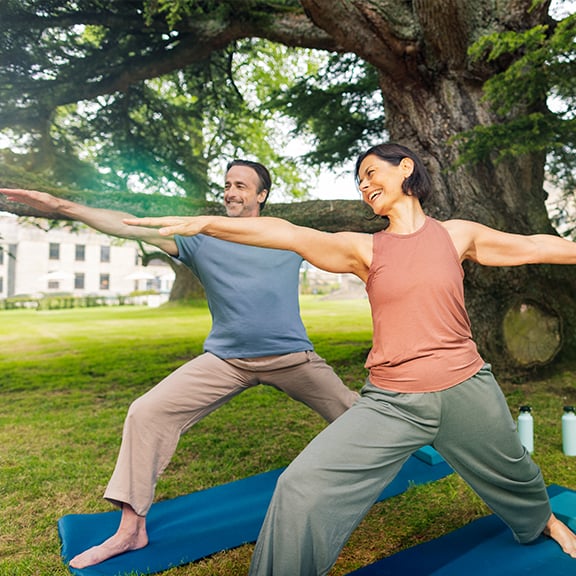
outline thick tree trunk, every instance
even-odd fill
[[[174,282],[169,297],[170,302],[194,300],[205,298],[205,292],[201,283],[188,267],[166,253],[157,251],[151,252],[146,251],[145,247],[141,246],[143,254],[142,261],[146,267],[152,260],[159,259],[169,264],[175,274]]]
[[[543,154],[534,154],[497,163],[489,162],[452,169],[455,151],[448,141],[451,136],[489,118],[490,113],[483,102],[478,83],[448,80],[444,78],[433,84],[411,85],[409,91],[384,81],[382,87],[387,104],[391,109],[387,126],[392,140],[402,142],[419,152],[430,170],[435,186],[435,195],[424,208],[429,214],[441,220],[459,218],[477,221],[497,229],[523,234],[554,233],[547,214],[543,186],[545,158]],[[575,267],[539,265],[503,268],[489,268],[466,262],[464,266],[466,298],[475,338],[484,357],[499,369],[518,373],[550,363],[561,352],[566,357],[575,355],[576,347],[576,271]]]
[[[169,301],[173,302],[180,301],[196,300],[205,298],[205,294],[203,286],[189,268],[177,261],[172,259],[170,264],[176,275],[174,283],[170,294]]]

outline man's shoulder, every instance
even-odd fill
[[[186,254],[194,253],[198,247],[203,241],[206,237],[202,235],[188,236],[175,235],[174,239],[178,248],[179,258]]]
[[[268,254],[272,257],[282,254],[289,258],[300,259],[303,257],[292,251],[275,249],[239,243],[225,240],[210,236],[200,235],[193,237],[198,239],[198,245],[202,245],[202,248],[209,246],[211,250],[219,250],[227,252],[236,252],[242,254],[260,254],[258,255]]]

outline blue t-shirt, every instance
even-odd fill
[[[204,350],[222,358],[246,358],[285,354],[313,349],[301,319],[298,296],[299,270],[303,258],[294,252],[256,247],[238,244],[203,235],[190,237],[175,236],[179,252],[178,259],[192,270],[204,287],[212,319],[212,328],[204,344]]]

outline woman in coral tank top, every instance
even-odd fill
[[[539,263],[576,264],[576,244],[552,235],[521,235],[504,233],[471,221],[453,220],[442,222],[426,216],[420,204],[431,192],[431,181],[419,157],[405,146],[387,143],[375,146],[360,156],[356,165],[356,181],[366,204],[378,215],[389,218],[389,227],[375,234],[343,232],[332,234],[294,225],[277,218],[235,219],[212,217],[134,219],[126,223],[159,227],[162,234],[192,235],[202,233],[231,241],[296,251],[312,264],[330,272],[353,273],[365,281],[373,316],[373,346],[366,362],[369,376],[360,400],[314,439],[280,477],[253,555],[250,574],[261,576],[327,575],[348,537],[413,452],[426,445],[432,445],[509,527],[520,544],[531,542],[543,533],[556,541],[566,553],[576,559],[576,535],[552,513],[542,474],[520,441],[504,397],[488,365],[477,352],[464,302],[462,261],[468,259],[486,266],[510,266]]]

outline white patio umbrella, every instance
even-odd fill
[[[147,272],[141,271],[137,271],[125,276],[125,279],[132,280],[151,280],[156,279],[154,275]]]
[[[74,279],[74,274],[58,270],[52,271],[42,276],[41,278],[47,280],[52,280],[57,281]]]

